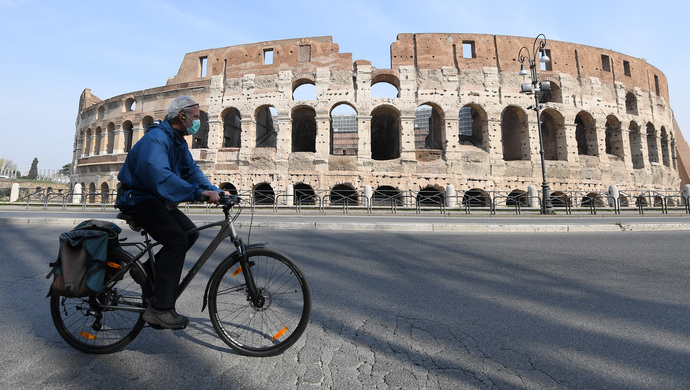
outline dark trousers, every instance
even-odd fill
[[[177,296],[179,283],[184,265],[186,253],[196,241],[199,235],[197,232],[189,235],[186,232],[196,227],[186,215],[176,208],[169,211],[161,200],[145,200],[126,210],[126,213],[132,215],[137,224],[146,230],[154,240],[162,244],[162,248],[155,256],[155,268],[154,291],[149,304],[160,311],[174,308]]]

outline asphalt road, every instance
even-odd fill
[[[311,325],[295,346],[276,358],[250,358],[237,355],[216,337],[206,311],[200,312],[205,282],[221,256],[213,257],[178,302],[178,310],[191,317],[191,327],[182,331],[145,330],[124,351],[104,356],[85,355],[71,348],[60,338],[51,321],[46,294],[50,282],[44,278],[57,252],[58,235],[66,226],[0,222],[0,350],[0,388],[25,389],[167,389],[174,388],[303,389],[416,388],[547,389],[690,389],[690,241],[684,231],[568,233],[452,233],[253,229],[251,242],[268,242],[296,260],[310,280],[314,299]],[[212,236],[205,233],[187,259],[197,258]]]

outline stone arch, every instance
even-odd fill
[[[105,114],[105,108],[102,104],[98,109],[97,114],[97,120],[101,120],[104,118]]]
[[[317,92],[315,83],[313,75],[310,77],[304,77],[301,74],[299,78],[293,81],[292,86],[292,100],[317,100]]]
[[[124,140],[123,144],[124,150],[122,150],[126,153],[130,151],[132,146],[133,138],[133,124],[131,121],[127,120],[122,123],[122,125]]]
[[[275,204],[275,193],[272,187],[269,183],[264,182],[255,186],[252,192],[253,194],[254,204],[260,204],[264,205],[269,204]]]
[[[606,152],[608,155],[612,155],[618,157],[618,159],[623,160],[625,154],[623,144],[623,139],[620,120],[615,115],[610,115],[606,117],[605,132],[605,142]]]
[[[421,205],[426,205],[439,206],[445,204],[445,196],[444,191],[433,186],[427,186],[419,191],[416,198],[417,203]]]
[[[382,73],[378,73],[373,76],[371,80],[370,91],[370,96],[374,98],[398,98],[400,94],[400,80],[396,75],[384,72]]]
[[[541,121],[542,139],[544,151],[544,156],[545,160],[567,160],[567,154],[566,139],[564,125],[564,117],[557,111],[553,109],[545,109],[541,114]]]
[[[581,111],[576,117],[574,122],[576,126],[576,138],[578,154],[583,155],[598,156],[598,148],[596,128],[596,123],[591,114],[585,111]]]
[[[565,193],[561,191],[555,191],[550,194],[550,196],[551,202],[553,207],[566,207],[569,203],[570,205],[570,197]]]
[[[146,115],[148,116],[143,117],[141,121],[141,128],[145,130],[154,123],[154,121],[153,117]]]
[[[313,107],[305,106],[297,106],[292,111],[292,152],[316,152],[316,136],[317,130],[316,119],[316,113]]]
[[[241,135],[242,131],[241,122],[241,116],[238,109],[233,107],[228,107],[221,114],[223,125],[223,140],[222,147],[239,148],[241,147]]]
[[[544,93],[540,100],[543,103],[559,103],[559,104],[563,102],[562,95],[562,90],[559,84],[552,80],[548,80],[550,84],[551,90]]]
[[[358,130],[357,111],[350,103],[342,102],[334,105],[330,113],[330,144],[331,148],[330,153],[333,155],[357,155],[358,149]]]
[[[134,97],[129,97],[124,101],[124,105],[123,106],[124,112],[130,112],[135,110],[136,108],[136,101]]]
[[[115,125],[113,122],[109,122],[107,126],[106,139],[106,154],[112,154],[114,149],[115,129]]]
[[[601,196],[598,192],[590,192],[583,197],[581,203],[581,207],[590,207],[592,204],[597,207],[606,207],[605,197]]]
[[[463,205],[471,207],[487,207],[491,206],[491,198],[489,194],[485,190],[477,188],[473,188],[464,192],[462,203]]]
[[[656,132],[655,127],[652,122],[648,122],[646,128],[646,136],[648,152],[648,159],[650,163],[658,163],[659,161]]]
[[[200,127],[198,131],[192,137],[192,149],[199,149],[208,148],[209,128],[209,120],[207,112],[203,111],[200,111]]]
[[[664,126],[662,126],[660,130],[661,146],[662,162],[664,166],[670,166],[669,151],[669,145],[668,134]]]
[[[423,149],[442,150],[445,139],[443,134],[444,124],[444,116],[442,110],[438,105],[431,103],[425,103],[418,106],[415,110],[414,130],[415,150]]]
[[[638,108],[637,99],[634,93],[629,91],[626,95],[625,99],[626,113],[632,115],[638,115]]]
[[[94,182],[90,182],[89,186],[87,187],[89,188],[88,193],[88,203],[96,203],[96,186]]]
[[[401,192],[397,188],[390,186],[384,185],[379,187],[372,193],[372,205],[389,205],[394,204],[398,206],[403,206],[403,200]]]
[[[520,206],[527,207],[529,206],[528,192],[523,190],[515,189],[510,192],[506,201],[506,206],[515,206],[519,204]]]
[[[371,145],[372,159],[377,160],[390,160],[399,158],[401,154],[401,148],[400,113],[396,108],[386,105],[382,105],[374,109],[371,114]]]
[[[101,146],[102,140],[102,131],[100,126],[99,126],[95,129],[94,136],[94,147],[93,154],[95,155],[99,155],[100,153]]]
[[[487,145],[485,144],[486,134],[488,133],[487,120],[488,117],[486,111],[478,105],[474,104],[467,104],[460,109],[459,114],[459,140],[461,144],[470,144],[482,149],[487,150]]]
[[[278,125],[274,122],[278,115],[276,110],[273,106],[267,105],[262,105],[255,110],[254,117],[256,125],[256,147],[265,147],[276,148]]]
[[[639,126],[635,121],[631,121],[629,125],[629,140],[631,153],[631,157],[634,169],[641,169],[645,167],[644,161],[644,157],[642,151],[642,137]]]
[[[221,190],[229,192],[232,195],[238,195],[238,191],[235,185],[231,183],[227,182],[226,182],[219,184],[219,187]]]
[[[508,106],[503,111],[501,115],[501,128],[503,155],[504,161],[526,160],[530,159],[528,134],[527,117],[526,113],[520,108],[515,106]]]
[[[330,204],[336,205],[339,204],[358,205],[358,196],[357,192],[351,185],[347,184],[338,184],[331,189],[330,196]]]
[[[92,129],[88,128],[86,131],[83,143],[82,155],[83,155],[87,156],[92,154],[93,152],[92,148],[93,144],[93,137],[94,133]],[[84,188],[86,187],[81,187]]]
[[[100,188],[100,193],[101,203],[107,203],[111,200],[109,199],[110,191],[109,186],[107,182],[102,182]]]
[[[316,195],[312,186],[302,182],[295,185],[294,188],[294,196],[296,204],[307,205],[316,205]]]

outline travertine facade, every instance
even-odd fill
[[[86,89],[80,99],[74,142],[74,181],[92,193],[113,189],[118,185],[116,175],[128,151],[149,124],[164,117],[166,107],[174,97],[186,93],[201,102],[202,130],[189,142],[195,159],[215,184],[243,192],[258,189],[279,194],[298,190],[327,195],[335,189],[349,189],[359,192],[365,188],[414,193],[426,188],[444,194],[446,190],[519,191],[541,184],[541,164],[535,111],[526,108],[534,103],[533,97],[519,93],[523,77],[519,75],[518,51],[523,46],[532,47],[533,38],[471,34],[400,34],[391,47],[391,69],[376,69],[366,60],[355,61],[328,37],[293,39],[211,49],[186,54],[177,74],[163,86],[99,100]],[[680,187],[674,122],[665,74],[643,60],[608,50],[565,42],[548,41],[546,48],[551,61],[538,75],[552,83],[552,90],[541,112],[548,180],[552,191],[581,191],[605,193],[611,184],[629,190],[677,191]],[[345,104],[356,114],[356,132],[332,130],[332,110]],[[397,97],[371,97],[372,85],[387,83],[397,88]],[[304,84],[315,85],[315,96],[308,100],[293,100],[293,91]],[[426,110],[427,129],[415,129],[415,116]]]

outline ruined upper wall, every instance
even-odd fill
[[[339,53],[339,45],[332,43],[332,36],[280,40],[203,50],[186,54],[176,76],[168,80],[168,85],[208,78],[214,75],[223,75],[227,78],[240,78],[246,74],[264,75],[277,73],[283,70],[291,70],[294,74],[315,72],[317,68],[328,67],[332,70],[351,70],[353,66],[352,53]],[[272,57],[272,61],[267,64],[268,52]]]
[[[518,56],[521,47],[526,46],[531,52],[535,38],[479,34],[458,34],[432,33],[418,34],[404,33],[398,35],[397,40],[391,46],[391,59],[392,69],[397,69],[401,66],[411,66],[422,69],[437,69],[443,67],[453,67],[459,69],[481,69],[485,67],[496,67],[499,71],[518,72],[520,68]],[[546,49],[550,51],[551,70],[540,71],[540,74],[563,73],[579,78],[595,77],[606,83],[621,82],[629,87],[637,87],[644,91],[656,94],[656,86],[655,75],[658,79],[659,96],[668,101],[668,86],[666,77],[661,71],[643,60],[613,51],[584,45],[551,40],[547,40]],[[609,70],[603,69],[602,56],[607,56],[609,60]],[[472,48],[472,53],[463,53],[463,44],[468,48]],[[628,64],[629,75],[625,74],[624,61]]]

